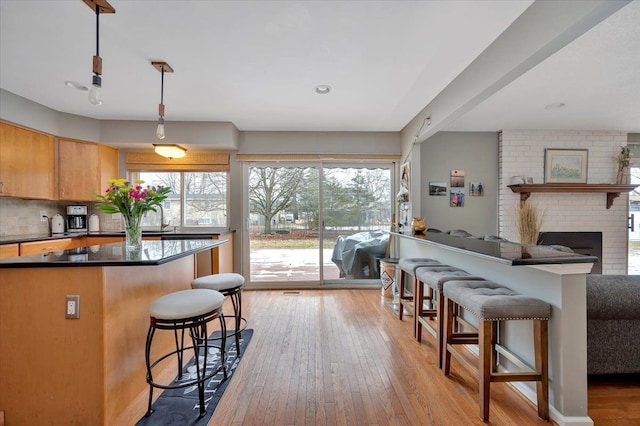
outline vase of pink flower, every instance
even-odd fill
[[[120,213],[123,219],[126,242],[126,249],[140,249],[142,242],[142,231],[141,224],[143,215],[149,211],[155,211],[167,197],[171,189],[170,187],[156,186],[143,186],[144,181],[140,180],[132,183],[123,178],[117,179],[110,179],[105,194],[96,196],[99,202],[96,208],[105,213],[109,214]]]

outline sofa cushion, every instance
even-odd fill
[[[587,275],[586,281],[587,285],[587,318],[590,320],[606,320],[623,319],[636,320],[640,319],[640,275]]]

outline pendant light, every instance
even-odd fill
[[[101,88],[102,84],[102,59],[99,54],[99,21],[100,13],[115,13],[115,9],[105,0],[82,0],[96,13],[96,54],[93,58],[93,71],[92,82],[88,98],[90,103],[96,105],[102,105],[102,100]]]
[[[165,62],[152,62],[152,64],[157,70],[161,72],[161,96],[158,115],[159,115],[158,121],[158,125],[156,131],[156,137],[161,140],[165,138],[164,120],[164,116],[165,110],[163,101],[164,83],[164,76],[165,72],[173,73],[173,69]]]

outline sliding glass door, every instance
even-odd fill
[[[273,166],[250,167],[248,176],[249,214],[250,282],[320,282],[320,268],[318,216],[319,194],[318,188],[319,168],[310,166]]]
[[[391,196],[392,165],[354,166],[320,163],[311,165],[287,164],[252,165],[248,167],[248,196],[249,216],[248,223],[250,283],[282,283],[331,284],[365,282],[379,279],[378,259],[384,256],[387,249],[388,236],[384,231],[389,231],[392,207]]]
[[[331,253],[331,262],[323,264],[324,280],[330,282],[379,279],[378,260],[386,255],[388,238],[391,222],[391,168],[376,166],[369,167],[357,166],[326,165],[323,169],[322,189],[323,201],[322,207],[323,221],[323,247],[325,253]]]

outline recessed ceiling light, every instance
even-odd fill
[[[77,82],[73,81],[65,81],[65,85],[68,87],[78,90],[83,91],[87,91],[88,89],[87,87]]]
[[[315,92],[319,94],[328,94],[331,90],[331,86],[327,85],[319,85],[315,87]]]
[[[567,104],[560,102],[554,102],[556,103],[549,104],[544,107],[544,109],[548,110],[552,109],[556,109],[564,107]]]

